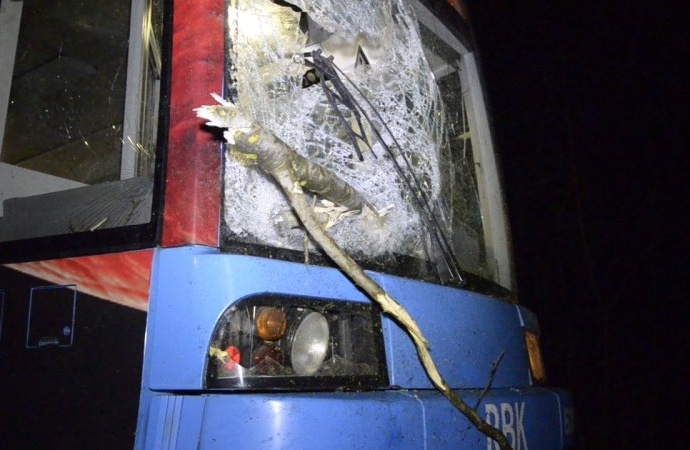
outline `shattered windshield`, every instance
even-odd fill
[[[307,185],[315,213],[336,241],[364,266],[418,278],[461,283],[467,272],[498,283],[497,270],[487,254],[483,208],[476,172],[476,151],[463,81],[463,58],[468,52],[456,37],[420,4],[406,1],[338,0],[302,1],[228,0],[228,91],[225,96],[246,115],[310,163],[318,166],[355,191],[358,204],[339,201],[335,184],[315,189]],[[229,145],[225,161],[224,223],[223,238],[225,247],[249,249],[253,245],[293,251],[308,261],[312,246],[280,189],[266,173],[256,168],[256,160]]]

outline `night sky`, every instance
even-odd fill
[[[506,4],[496,1],[473,1],[470,6],[501,161],[510,216],[521,302],[538,314],[542,329],[542,343],[551,384],[569,388],[575,394],[579,448],[677,448],[670,444],[686,442],[688,409],[689,351],[688,239],[688,171],[687,106],[690,77],[683,78],[679,67],[690,54],[683,13],[662,9],[649,2],[594,3],[548,1]]]

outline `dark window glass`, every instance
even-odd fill
[[[121,2],[70,0],[32,0],[28,1],[3,1],[0,11],[3,27],[0,31],[0,79],[3,90],[0,94],[0,243],[5,242],[151,223],[161,65],[162,6],[160,0],[136,0]]]

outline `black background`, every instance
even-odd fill
[[[48,284],[43,280],[25,275],[8,268],[0,267],[0,286],[4,291],[4,303],[0,352],[0,449],[132,449],[134,442],[142,372],[142,358],[145,334],[146,313],[90,296],[81,292],[77,294],[72,347],[45,346],[31,349],[25,348],[31,288]],[[43,291],[40,301],[55,300],[50,291]],[[47,329],[39,326],[36,330]]]
[[[690,79],[680,72],[690,53],[683,13],[652,2],[502,2],[470,1],[470,12],[486,84],[509,209],[521,302],[538,314],[542,328],[542,342],[551,384],[567,387],[575,394],[579,448],[673,448],[686,438],[688,365],[688,296],[687,227],[688,142],[684,133],[690,118],[685,107]]]

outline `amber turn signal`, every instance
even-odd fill
[[[539,384],[546,382],[546,374],[543,362],[538,338],[537,334],[530,331],[525,331],[524,334],[532,378],[534,383]]]
[[[255,320],[255,325],[256,335],[260,338],[267,341],[274,341],[280,339],[285,333],[287,326],[287,320],[284,312],[274,307],[260,307]]]

